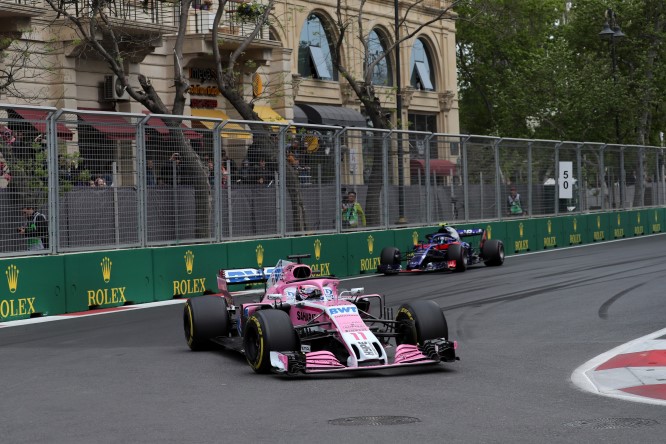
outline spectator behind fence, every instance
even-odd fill
[[[249,160],[247,158],[242,161],[241,166],[236,179],[236,183],[241,184],[248,184],[252,183],[252,171]]]
[[[520,195],[516,190],[516,186],[511,186],[509,195],[507,198],[507,216],[521,216],[526,214],[523,210]]]
[[[19,234],[27,237],[27,250],[42,250],[47,249],[49,244],[48,233],[48,222],[45,215],[35,210],[34,206],[28,205],[24,205],[21,210],[24,216],[28,221],[18,229]]]
[[[347,202],[342,205],[342,220],[343,228],[351,228],[366,227],[366,220],[364,212],[360,204],[356,200],[357,194],[353,191],[349,191],[347,198]]]
[[[272,185],[273,179],[272,174],[266,165],[265,159],[260,159],[257,165],[254,166],[253,171],[253,176],[252,180],[254,184],[268,187],[268,186]]]
[[[146,161],[146,182],[147,186],[153,186],[157,185],[157,181],[155,168],[153,160],[150,159]]]
[[[0,188],[6,188],[9,184],[11,177],[9,167],[2,153],[0,151]]]

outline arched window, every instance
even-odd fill
[[[393,86],[393,72],[389,55],[381,59],[375,66],[372,75],[372,84],[380,86]],[[378,56],[386,52],[387,45],[385,35],[373,29],[368,36],[368,51],[367,58],[368,60],[366,66],[373,62]]]
[[[303,26],[299,40],[298,65],[299,73],[304,77],[310,77],[323,80],[338,80],[337,72],[333,68],[332,57],[333,49],[330,44],[331,39],[328,35],[320,17],[315,14],[310,14]]]
[[[433,75],[431,59],[428,49],[422,39],[417,39],[414,43],[412,48],[410,64],[411,69],[410,80],[411,86],[418,90],[434,91],[435,89],[434,75]]]

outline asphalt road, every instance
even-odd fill
[[[0,329],[0,443],[219,443],[242,442],[391,443],[397,442],[444,443],[662,443],[666,434],[666,411],[664,407],[603,397],[576,389],[570,378],[573,370],[591,358],[628,341],[666,327],[666,307],[664,289],[666,236],[651,237],[507,258],[503,267],[469,269],[466,273],[413,276],[375,276],[346,282],[349,287],[364,286],[368,292],[385,293],[390,306],[421,297],[433,299],[445,309],[452,339],[458,340],[461,361],[419,371],[388,371],[359,374],[292,378],[254,375],[241,356],[227,351],[190,353],[182,333],[182,305],[177,305]]]

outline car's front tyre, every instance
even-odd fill
[[[402,304],[398,311],[396,318],[398,325],[398,336],[395,341],[399,344],[413,344],[411,345],[423,344],[426,340],[442,338],[448,338],[448,327],[446,319],[438,304],[430,300],[418,300]]]
[[[248,318],[244,328],[243,339],[244,352],[248,363],[256,373],[267,373],[271,370],[270,351],[288,352],[297,351],[298,347],[298,339],[288,314],[283,311],[275,309],[257,310]]]

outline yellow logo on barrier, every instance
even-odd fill
[[[658,214],[656,210],[655,209],[654,216],[655,222],[658,222]]]
[[[114,287],[112,288],[100,288],[92,290],[87,290],[88,306],[100,306],[112,304],[119,304],[127,302],[125,294],[126,287]],[[112,262],[109,257],[104,257],[101,262],[102,276],[105,283],[109,283],[111,279]]]
[[[617,217],[617,225],[620,226],[621,224],[621,216],[618,212]]]
[[[575,217],[573,220],[573,229],[575,233],[577,230],[577,220]]]
[[[263,267],[264,255],[264,249],[262,245],[258,244],[255,251],[256,251],[256,256],[257,264],[259,268]]]
[[[416,231],[415,230],[412,234],[412,237],[413,245],[417,245],[418,244],[419,236],[418,232]]]
[[[35,297],[26,297],[28,298],[23,298],[0,300],[0,318],[5,318],[29,315],[35,312]],[[19,268],[12,264],[7,267],[6,274],[9,289],[10,293],[16,293],[18,285]]]
[[[18,282],[19,270],[16,266],[12,264],[7,268],[6,273],[8,284],[9,289],[10,293],[15,293],[17,289]]]
[[[582,238],[580,233],[577,233],[577,218],[574,217],[572,221],[573,229],[574,233],[569,235],[571,236],[570,237],[569,241],[570,245],[574,245],[582,243]]]
[[[368,247],[368,251],[371,256],[373,254],[374,246],[374,239],[372,235],[369,235],[367,239]]]
[[[552,221],[549,219],[547,222],[547,229],[549,236],[552,232]]]
[[[640,224],[641,222],[641,217],[640,213],[637,213],[637,223]]]
[[[103,279],[105,283],[109,283],[111,276],[112,262],[109,257],[104,257],[101,263],[100,263],[102,270]]]
[[[492,227],[491,225],[487,225],[486,230],[486,234],[487,234],[486,238],[489,239],[493,238],[492,237]]]
[[[194,255],[191,250],[187,250],[184,256],[186,269],[186,273],[191,275],[193,271]]]
[[[524,224],[521,222],[519,225],[519,234],[521,238],[523,237],[524,233]]]
[[[314,243],[315,259],[318,260],[320,259],[321,255],[321,250],[322,244],[320,240],[318,239],[316,239]]]
[[[597,216],[597,229],[600,229],[600,216]]]

